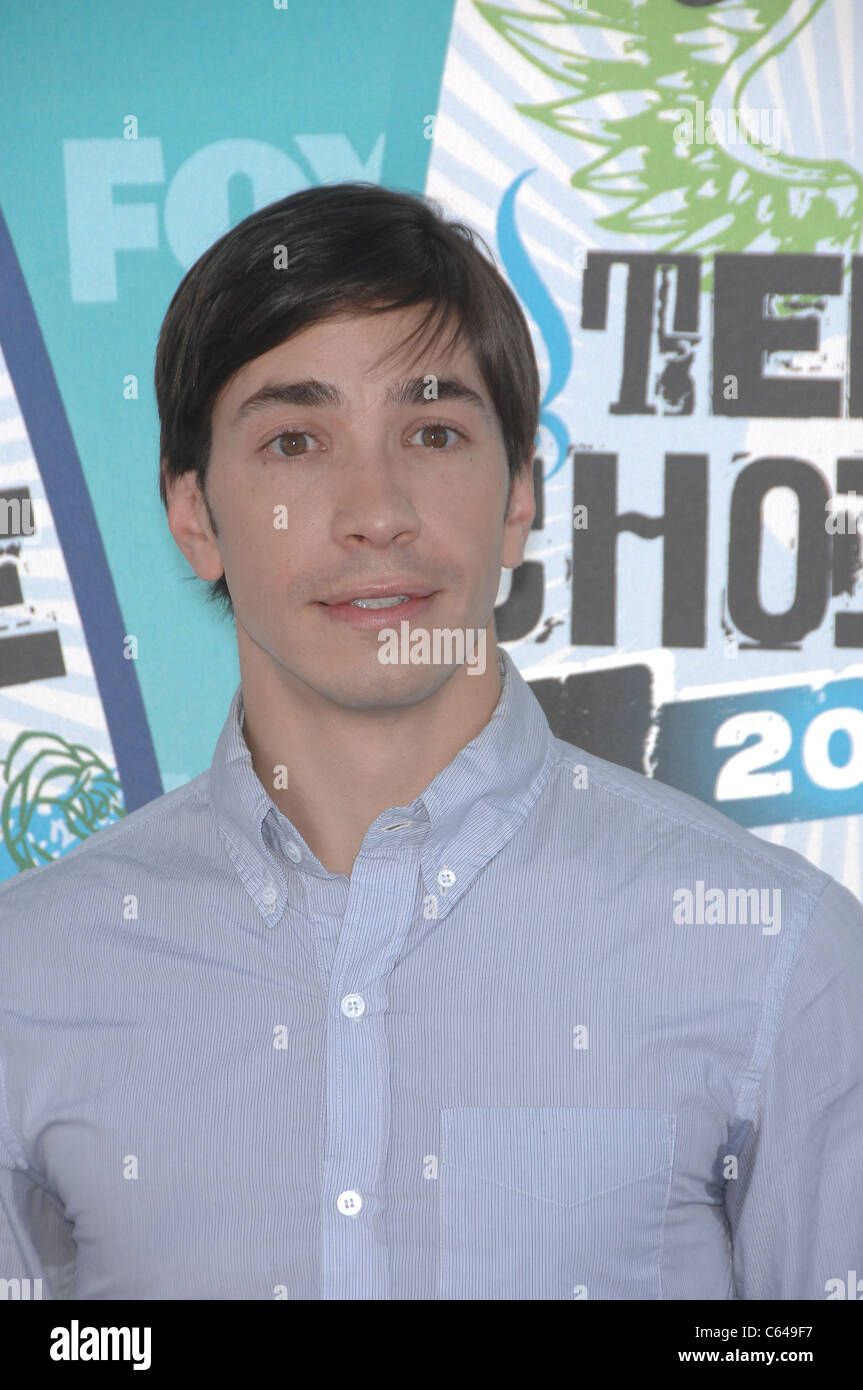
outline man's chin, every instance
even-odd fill
[[[342,707],[357,710],[393,710],[417,705],[430,697],[457,671],[458,666],[396,664],[388,665],[380,664],[375,651],[369,660],[354,659],[343,666],[335,661],[327,671],[317,671],[317,679],[309,682],[326,698]]]

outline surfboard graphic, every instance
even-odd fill
[[[162,794],[163,788],[133,660],[126,659],[125,628],[82,469],[46,348],[5,220],[0,211],[0,881],[58,858],[97,830]]]

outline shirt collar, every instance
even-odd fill
[[[427,826],[421,850],[421,869],[426,897],[434,898],[434,916],[443,917],[476,876],[514,834],[537,799],[552,769],[555,742],[543,709],[507,651],[497,648],[502,685],[500,698],[489,721],[408,806],[390,808],[377,818],[364,837],[363,849],[381,847],[390,842],[392,823],[414,821]],[[297,868],[321,876],[330,876],[291,821],[278,809],[253,770],[251,754],[242,734],[243,709],[242,684],[235,691],[215,751],[209,775],[210,798],[220,832],[237,872],[265,918],[272,923],[294,897],[289,880]],[[300,855],[297,866],[275,850],[282,844]]]

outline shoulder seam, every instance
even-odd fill
[[[115,832],[110,838],[120,840],[126,832],[137,831],[155,815],[160,814],[160,808],[155,804],[163,798],[155,798],[152,803],[146,803],[144,807],[137,809],[144,813],[139,820],[131,825],[129,816],[120,817],[102,830]],[[191,784],[206,774],[200,774],[185,788],[176,789],[178,794],[174,805],[181,806],[187,801],[197,798],[204,799],[204,792]],[[49,868],[71,862],[71,851],[66,855],[62,855],[39,867]],[[0,882],[0,892],[8,885],[13,885],[26,876],[26,870]],[[96,831],[74,848],[81,849],[92,843],[96,843],[102,831]]]
[[[603,778],[601,789],[607,793],[637,804],[650,811],[690,830],[732,846],[740,853],[762,862],[775,871],[778,867],[767,854],[760,852],[757,847],[750,848],[735,845],[729,834],[719,829],[698,824],[664,806],[660,808],[652,803],[648,797],[635,791],[615,785],[605,778],[600,769],[600,774]],[[823,876],[822,892],[831,880],[829,875],[811,864],[811,874],[801,870],[783,865],[780,871],[811,889],[814,885],[812,876]],[[567,766],[564,754],[558,754],[557,765],[562,768]],[[656,785],[673,787],[672,784],[658,783]],[[645,777],[646,782],[654,781],[643,774],[637,774]]]
[[[786,963],[773,1006],[773,1016],[772,1025],[767,1016],[771,1002],[769,989],[761,1014],[751,1057],[739,1090],[735,1110],[734,1120],[754,1120],[756,1108],[755,1102],[763,1086],[779,1035],[779,1026],[790,985],[791,976],[810,929],[813,917],[822,899],[835,880],[827,876],[824,884],[812,903],[807,917],[790,958]],[[759,1070],[755,1061],[760,1045],[765,1049],[764,1061]],[[769,1042],[761,1042],[771,1027],[773,1032]],[[744,1110],[744,1096],[748,1088],[749,1094],[746,1104],[749,1109]]]
[[[29,1167],[22,1141],[16,1133],[12,1125],[7,1098],[4,1067],[2,1057],[0,1057],[0,1141],[6,1148],[17,1168],[25,1168]]]

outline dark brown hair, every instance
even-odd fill
[[[162,324],[155,358],[155,389],[160,422],[160,496],[167,508],[167,480],[194,468],[216,533],[205,490],[211,440],[211,413],[219,392],[241,367],[314,323],[343,312],[378,312],[424,303],[429,308],[407,341],[432,341],[448,322],[453,328],[448,346],[461,338],[470,348],[497,412],[507,453],[510,483],[529,458],[539,424],[540,388],[536,361],[525,317],[514,294],[494,264],[487,243],[467,225],[445,220],[436,204],[418,195],[364,182],[321,185],[297,192],[250,215],[213,244],[188,271],[176,290]],[[209,584],[209,598],[233,612],[225,575]]]

